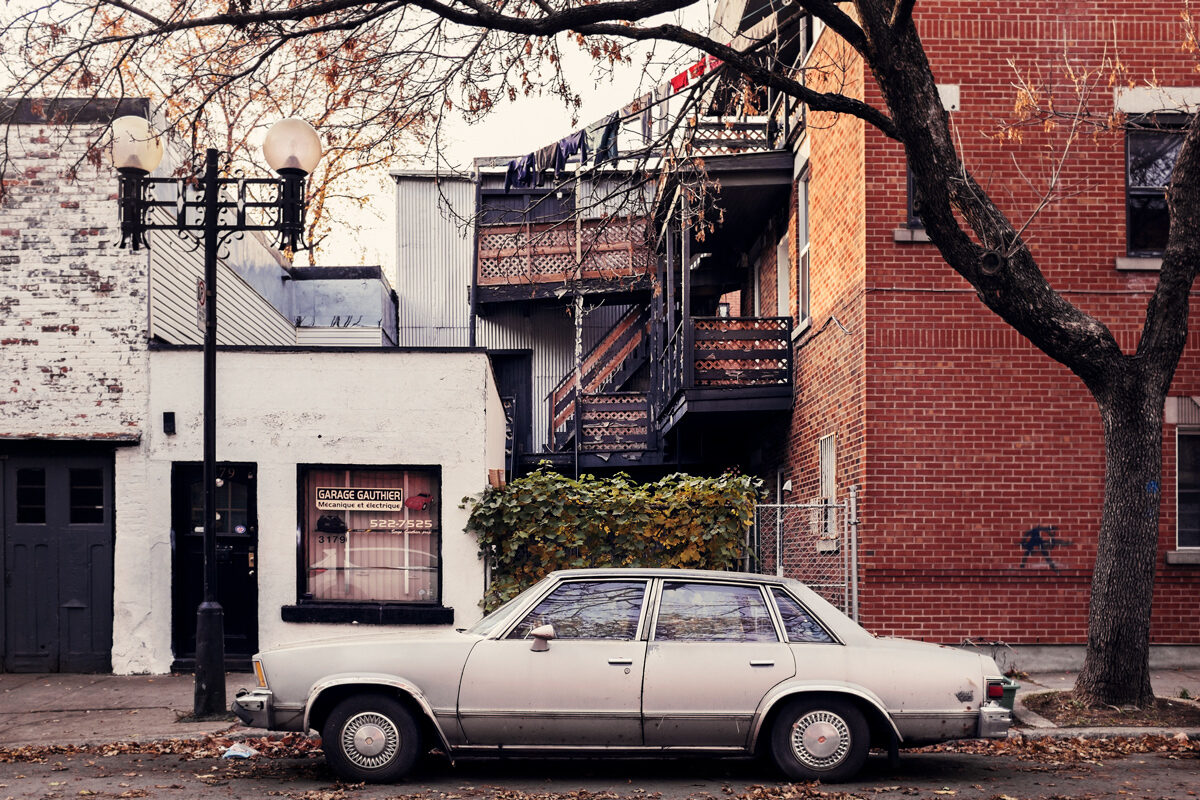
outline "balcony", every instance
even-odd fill
[[[651,287],[654,259],[646,242],[647,222],[644,218],[615,217],[611,218],[478,226],[476,299],[481,308],[489,304],[536,300],[560,299],[568,294],[605,295],[611,302],[627,302],[644,297]]]
[[[665,345],[657,370],[658,430],[665,434],[687,414],[726,412],[785,411],[791,408],[793,390],[790,317],[692,317],[679,325]]]

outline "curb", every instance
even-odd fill
[[[1181,733],[1193,740],[1200,740],[1200,728],[1124,727],[1093,727],[1063,728],[1030,710],[1024,703],[1024,698],[1038,696],[1061,690],[1048,689],[1040,691],[1031,691],[1015,697],[1013,715],[1016,722],[1023,726],[1022,730],[1010,729],[1009,737],[1070,739],[1075,738],[1100,738],[1154,736],[1174,736]],[[1160,697],[1156,699],[1170,700],[1200,707],[1196,701],[1174,698]]]

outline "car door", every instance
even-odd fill
[[[648,580],[618,580],[575,580],[560,584],[501,638],[479,641],[469,656],[462,675],[459,699],[459,718],[469,745],[540,746],[636,746],[641,744],[640,694],[646,645],[639,635]],[[530,632],[543,625],[553,625],[555,637],[544,650],[534,650]]]
[[[795,662],[789,646],[782,642],[761,587],[753,584],[671,581],[663,582],[651,640],[647,652],[643,698],[645,744],[660,747],[746,747],[753,717],[761,699],[772,687],[795,674]]]

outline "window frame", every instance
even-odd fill
[[[1125,256],[1132,258],[1162,258],[1163,249],[1135,248],[1133,241],[1134,228],[1131,202],[1133,198],[1164,197],[1171,177],[1167,178],[1168,183],[1162,186],[1134,185],[1130,184],[1131,172],[1131,140],[1137,135],[1155,135],[1183,137],[1190,120],[1190,115],[1178,113],[1161,113],[1144,115],[1131,119],[1125,135],[1123,166],[1125,220]],[[1169,215],[1167,222],[1169,231]]]
[[[644,637],[649,642],[660,642],[674,644],[718,644],[741,645],[786,644],[786,633],[782,627],[782,620],[771,596],[765,584],[749,582],[704,580],[691,577],[679,577],[659,578],[651,601],[653,605],[653,616],[646,621],[647,626],[644,631]],[[729,640],[661,639],[657,639],[657,628],[661,612],[662,601],[668,583],[676,583],[745,588],[757,590],[776,634],[774,641],[760,640],[733,641]]]
[[[1200,448],[1200,428],[1188,427],[1176,427],[1175,470],[1175,550],[1191,553],[1200,553],[1200,537],[1197,544],[1180,544],[1181,513],[1183,493],[1180,477],[1182,473],[1180,468],[1182,443],[1185,438],[1195,439]],[[1196,488],[1189,490],[1197,495],[1197,505],[1200,506],[1200,481],[1196,481]]]
[[[783,641],[788,644],[819,645],[839,645],[844,644],[824,622],[818,615],[814,614],[807,605],[781,585],[771,586],[767,593],[771,599],[773,609],[778,616],[778,623],[784,638]],[[785,596],[794,603],[825,633],[829,640],[824,642],[804,641],[793,641],[790,637],[784,617],[776,594]]]
[[[582,577],[558,581],[554,583],[547,591],[539,593],[534,600],[512,611],[513,617],[502,624],[490,630],[489,637],[497,640],[530,641],[530,636],[516,638],[512,636],[530,614],[537,610],[540,605],[566,586],[580,584],[619,583],[642,583],[643,591],[639,613],[632,637],[628,639],[596,639],[576,637],[566,637],[560,641],[644,641],[647,631],[646,625],[650,606],[657,594],[653,590],[654,579],[643,576],[631,576],[625,577],[609,576],[607,577]]]
[[[444,483],[441,466],[425,464],[336,464],[306,463],[296,465],[297,505],[297,524],[298,528],[296,566],[296,608],[308,605],[352,610],[364,608],[376,609],[384,607],[402,609],[441,608],[445,593],[444,578],[444,553],[445,539],[443,505]],[[306,552],[310,510],[307,506],[307,478],[313,471],[354,470],[366,472],[414,472],[427,473],[433,480],[436,490],[433,500],[436,508],[436,522],[429,535],[437,537],[431,554],[437,560],[434,575],[436,589],[430,598],[422,601],[407,600],[331,599],[313,597],[308,590],[308,568]],[[311,621],[344,621],[338,619]],[[284,621],[310,621],[298,619],[289,620]],[[386,625],[388,620],[380,619]]]
[[[810,188],[811,170],[809,164],[805,164],[796,181],[798,195],[797,199],[796,234],[795,286],[797,299],[794,309],[796,323],[793,332],[793,338],[808,328],[811,323],[811,197]]]
[[[921,217],[917,208],[918,204],[916,198],[915,186],[912,171],[906,160],[906,227],[910,230],[917,230],[924,231],[925,227],[925,223]]]

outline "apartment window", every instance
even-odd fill
[[[440,600],[440,480],[437,468],[337,467],[302,467],[300,479],[304,500],[301,549],[302,595],[303,601],[429,604]]]
[[[788,243],[788,237],[786,234],[778,241],[776,249],[777,304],[777,316],[788,316],[792,313],[790,307],[791,299],[790,261]]]
[[[920,215],[919,203],[916,196],[916,190],[911,168],[906,168],[906,188],[907,202],[906,209],[907,227],[911,229],[924,229],[924,223]]]
[[[819,452],[819,465],[820,493],[822,498],[832,500],[836,497],[837,492],[836,471],[836,440],[834,435],[830,434],[820,439],[818,444]]]
[[[796,269],[797,302],[796,329],[801,331],[810,319],[810,279],[809,172],[806,166],[797,183],[797,246]]]
[[[1177,441],[1177,548],[1200,548],[1200,431],[1184,432],[1180,431]]]
[[[839,551],[839,543],[836,501],[837,496],[836,452],[836,436],[831,434],[818,439],[818,472],[820,496],[811,510],[812,516],[812,531],[816,537],[816,549],[818,553],[833,554]]]
[[[1173,116],[1165,119],[1160,117],[1150,121],[1151,127],[1129,131],[1126,138],[1126,170],[1127,254],[1131,256],[1160,256],[1164,251],[1168,235],[1169,221],[1166,199],[1166,191],[1183,139],[1184,118]]]

